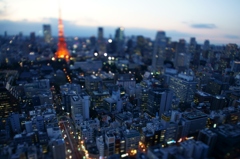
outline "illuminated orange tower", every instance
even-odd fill
[[[58,48],[56,53],[55,54],[55,58],[62,59],[66,59],[64,60],[69,61],[70,56],[69,51],[68,51],[66,42],[64,36],[64,28],[61,17],[61,12],[59,9],[59,22],[58,27],[59,31],[58,36]]]

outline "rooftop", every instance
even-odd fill
[[[218,126],[215,130],[216,130],[216,133],[220,134],[227,138],[232,137],[240,137],[240,125],[235,125],[226,124]]]
[[[190,111],[192,112],[187,112],[186,115],[185,113],[183,117],[185,117],[185,119],[192,120],[200,118],[206,117],[208,116],[204,113],[200,111]]]

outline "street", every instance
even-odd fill
[[[64,121],[59,121],[60,127],[62,131],[63,136],[66,144],[66,159],[83,159],[85,158],[84,153],[82,153],[80,145],[78,139],[76,135],[76,133],[73,129],[73,125],[68,121],[70,120],[62,120]]]

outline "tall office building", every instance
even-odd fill
[[[122,51],[123,53],[124,43],[124,28],[122,27],[118,28],[117,27],[115,34],[115,39],[116,49],[117,53],[121,55]]]
[[[149,93],[148,95],[148,90],[146,89],[142,89],[141,92],[141,96],[140,94],[141,100],[141,111],[145,112],[147,109],[147,105],[148,97]]]
[[[36,41],[36,39],[35,32],[31,32],[30,35],[30,40],[33,45]]]
[[[47,43],[51,43],[52,34],[51,31],[51,26],[48,24],[44,24],[43,26],[43,30],[44,42]]]
[[[89,114],[90,100],[88,95],[75,95],[71,97],[71,114],[74,119],[76,117],[74,116],[78,114],[82,115],[84,120],[87,119],[89,119]]]
[[[211,103],[212,101],[212,97],[213,99],[212,95],[205,92],[199,91],[197,91],[194,96],[194,102],[195,104],[204,103]]]
[[[98,49],[96,50],[98,50],[100,55],[103,55],[106,51],[106,45],[104,39],[104,31],[102,27],[99,27],[98,30]]]
[[[240,71],[240,62],[238,59],[237,61],[233,61],[231,68],[231,70],[235,72],[235,73],[239,73]]]
[[[103,40],[104,36],[103,28],[101,27],[99,27],[98,30],[98,40]]]
[[[212,131],[209,129],[202,129],[204,130],[200,130],[198,136],[198,140],[203,142],[204,143],[209,146],[209,155],[212,156],[213,151],[215,147],[217,140],[217,134]]]
[[[197,83],[198,82],[194,81],[193,76],[183,74],[183,73],[179,74],[177,75],[179,76],[170,76],[169,84],[169,88],[174,91],[174,92],[176,95],[180,100],[180,102],[192,103],[191,102],[193,101],[194,95],[196,91],[196,87]]]
[[[197,43],[195,37],[191,37],[193,38],[190,38],[190,43],[189,44],[188,51],[190,54],[194,54],[196,47]]]
[[[231,59],[231,60],[235,60],[238,56],[239,57],[238,45],[236,44],[228,44],[227,43],[226,48],[225,56]]]
[[[209,40],[205,40],[204,42],[203,49],[205,51],[210,49],[210,41]]]
[[[173,92],[171,90],[167,89],[160,89],[156,90],[150,90],[149,92],[148,99],[147,112],[152,116],[161,116],[164,112],[169,110],[170,108],[171,110],[171,104],[173,96]]]
[[[179,53],[185,53],[186,51],[186,43],[185,39],[179,39],[179,43],[178,41],[177,46],[176,52]]]
[[[105,136],[105,142],[107,146],[108,156],[115,154],[115,135],[112,133],[106,133]]]
[[[136,81],[134,77],[134,74],[116,74],[115,78],[114,76],[114,81],[118,86],[122,86],[124,89],[125,90],[126,90],[130,87],[135,87],[136,85]],[[121,90],[120,92],[122,93]]]
[[[136,150],[134,151],[138,150],[138,147],[140,139],[140,133],[136,130],[127,130],[123,132],[123,135],[125,139],[125,147],[126,145],[125,149],[127,153],[128,151],[128,153],[132,151],[132,150]]]
[[[212,78],[214,79],[209,80],[208,84],[207,82],[206,92],[213,95],[221,95],[221,94],[224,90],[228,90],[229,88],[229,83],[227,82],[223,82],[219,80]]]
[[[8,37],[7,31],[4,31],[4,36],[5,38]]]
[[[43,132],[45,129],[44,119],[43,116],[36,116],[36,124],[38,131],[39,131]]]
[[[14,112],[19,112],[18,101],[16,97],[11,93],[9,89],[5,83],[0,81],[0,118],[4,119],[3,122],[4,123],[6,123],[6,120],[4,120],[8,117],[9,113]]]
[[[104,143],[103,136],[99,136],[101,137],[96,138],[96,145],[98,149],[99,153],[99,156],[103,158],[104,156],[104,146],[105,144]]]
[[[93,95],[93,91],[98,91],[100,87],[101,89],[102,85],[102,79],[98,76],[90,75],[92,76],[86,76],[85,79],[85,85],[87,92],[91,95]]]
[[[25,128],[27,133],[29,133],[33,132],[33,128],[32,121],[25,121]]]
[[[206,128],[207,121],[207,117],[208,118],[206,114],[200,111],[196,111],[196,110],[191,112],[187,112],[183,114],[182,113],[182,117],[181,121],[183,126],[182,133],[182,137],[186,137],[190,135],[193,136],[201,130],[205,128]]]
[[[186,140],[188,141],[182,142],[180,144],[181,148],[182,146],[183,151],[182,151],[184,158],[189,158],[200,159],[204,159],[208,157],[208,153],[209,147],[207,145],[200,141],[190,140]]]
[[[70,113],[71,111],[71,100],[72,96],[76,95],[81,94],[81,90],[80,85],[76,84],[71,84],[67,83],[67,84],[60,86],[60,90],[62,97],[62,105],[63,105],[62,109],[65,111]]]
[[[177,68],[179,69],[177,70],[181,70],[181,68],[187,68],[185,69],[189,68],[190,61],[191,55],[187,53],[177,53],[177,56],[175,58],[175,62],[174,66]]]
[[[170,141],[175,141],[177,140],[176,136],[177,137],[178,124],[174,122],[169,122],[168,126],[164,129],[166,129],[165,133],[164,142],[167,143]],[[163,121],[163,120],[164,119],[160,120]]]
[[[213,155],[214,153],[213,157],[219,159],[227,159],[225,158],[231,159],[238,158],[239,156],[240,144],[240,128],[239,124],[224,124],[220,126],[219,126],[214,129],[211,129],[212,131],[218,135],[216,143],[216,145],[214,148]]]
[[[210,107],[210,110],[215,110],[213,111],[221,110],[226,107],[228,103],[227,99],[223,96],[220,96],[216,95],[218,96],[213,96],[212,99]]]
[[[11,126],[13,133],[20,133],[21,131],[20,119],[19,114],[11,113],[8,118],[9,118]]]
[[[165,55],[166,41],[166,36],[164,31],[158,31],[156,37],[154,45],[154,49],[152,59],[152,67],[153,71],[157,71],[163,66],[164,62],[165,58],[166,59]]]
[[[56,140],[52,142],[51,147],[52,152],[53,156],[53,159],[65,159],[66,157],[65,143],[63,139],[56,139]]]
[[[197,69],[200,63],[200,58],[202,49],[201,51],[201,45],[196,45],[195,50],[191,56],[192,67],[193,65],[194,67],[192,68]]]

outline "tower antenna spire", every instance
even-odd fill
[[[62,1],[58,0],[58,5],[59,15],[59,19],[61,19],[61,2]]]
[[[59,4],[59,19],[58,24],[59,22],[58,27],[58,48],[56,54],[55,52],[55,57],[59,59],[59,58],[64,59],[67,61],[69,61],[69,56],[70,58],[69,50],[68,52],[67,46],[64,35],[64,26],[62,21],[61,12],[60,0],[58,0]]]

